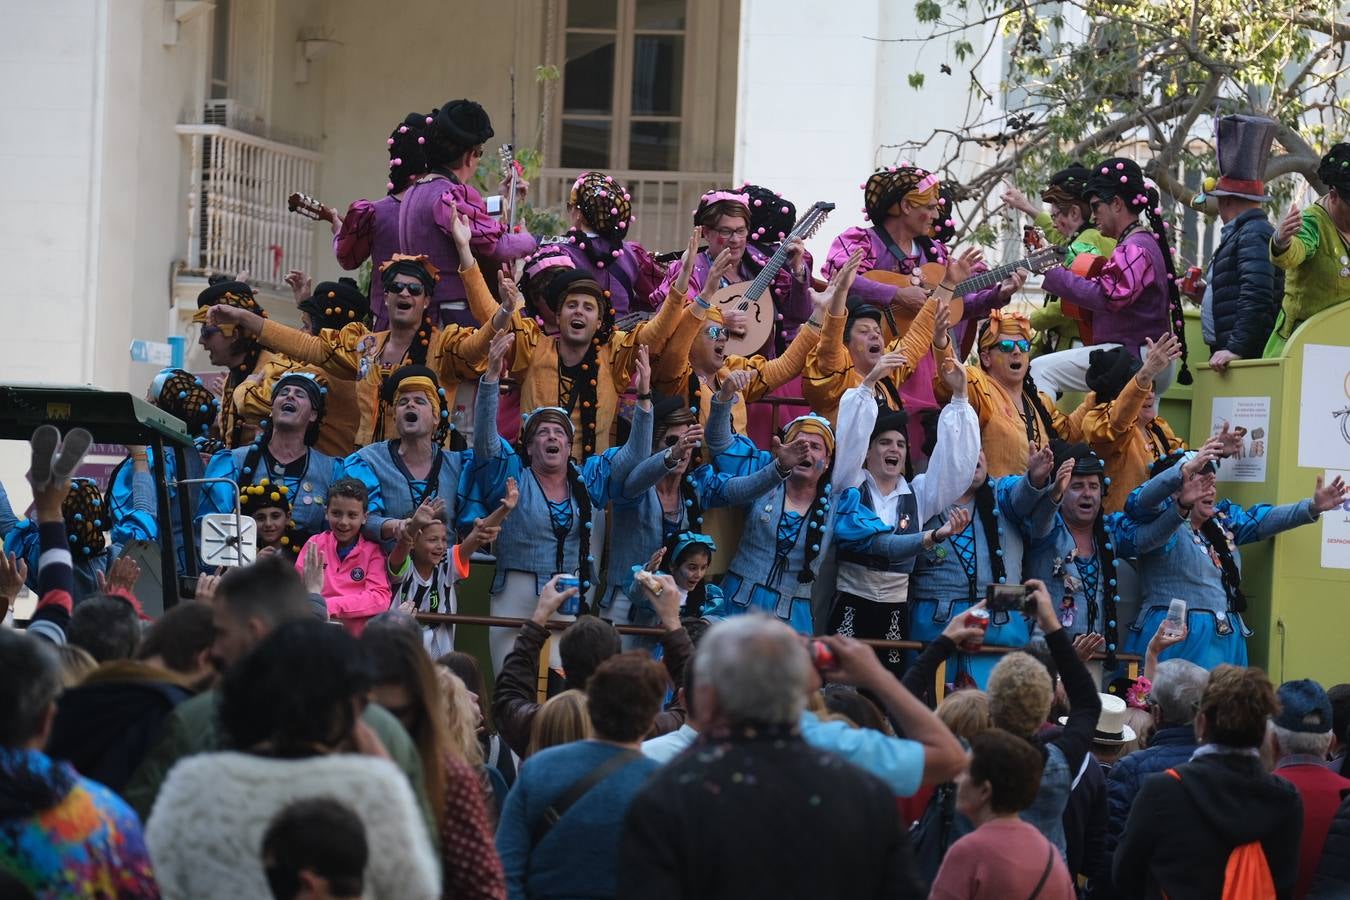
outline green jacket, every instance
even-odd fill
[[[134,773],[124,792],[124,797],[144,821],[148,820],[158,793],[174,764],[184,757],[225,749],[218,725],[220,691],[211,690],[191,698],[178,705],[165,721],[162,736]],[[424,775],[419,752],[406,731],[394,716],[380,706],[369,704],[361,718],[378,737],[392,760],[404,773],[421,805],[434,848],[440,846],[439,835],[425,790]]]
[[[1343,277],[1340,271],[1350,265],[1350,253],[1325,208],[1317,203],[1303,209],[1301,228],[1283,253],[1275,254],[1272,239],[1271,260],[1287,272],[1281,313],[1265,354],[1266,358],[1282,355],[1284,343],[1302,322],[1327,308],[1350,300],[1350,277]]]
[[[1081,253],[1089,253],[1108,258],[1116,247],[1116,241],[1103,235],[1094,227],[1086,228],[1071,240],[1057,230],[1053,225],[1049,214],[1043,211],[1035,217],[1034,221],[1051,243],[1060,246],[1066,246],[1066,265],[1071,264],[1074,258]]]

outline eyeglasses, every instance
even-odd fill
[[[704,331],[708,338],[713,341],[717,341],[729,337],[729,332],[725,326],[717,324],[711,324],[706,327]]]
[[[425,287],[419,283],[396,283],[392,284],[386,289],[388,293],[396,295],[402,294],[406,291],[411,297],[421,297],[425,292]]]
[[[212,337],[223,333],[220,327],[213,325],[205,325],[201,328],[200,335],[200,339],[208,339]]]
[[[712,229],[714,233],[724,240],[728,240],[748,237],[749,231],[745,226],[740,228],[716,228]]]
[[[1013,352],[1014,348],[1024,353],[1028,353],[1030,349],[1030,342],[1024,339],[1014,340],[1005,339],[998,342],[995,346],[998,350],[1005,353],[1009,353]]]

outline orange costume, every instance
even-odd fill
[[[1104,460],[1106,477],[1110,479],[1110,490],[1103,500],[1103,510],[1108,513],[1122,510],[1131,491],[1148,479],[1150,468],[1154,462],[1173,450],[1185,448],[1185,443],[1174,433],[1167,421],[1158,415],[1146,429],[1138,426],[1138,415],[1150,389],[1139,388],[1136,378],[1131,377],[1114,400],[1095,404],[1095,397],[1090,394],[1084,402],[1085,412],[1082,418],[1082,438]]]

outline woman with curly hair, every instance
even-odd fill
[[[430,320],[435,324],[480,325],[467,299],[467,288],[459,273],[475,259],[494,265],[525,257],[536,249],[536,240],[525,231],[512,232],[488,211],[482,196],[469,184],[484,153],[484,144],[495,135],[487,112],[474,100],[452,100],[429,114],[410,114],[388,138],[390,165],[389,195],[375,201],[359,200],[352,204],[333,236],[334,255],[345,270],[357,269],[368,257],[376,267],[400,254],[424,254],[447,276],[431,290]],[[371,296],[376,331],[387,329],[390,321],[388,297]],[[467,219],[471,233],[469,255],[452,236],[453,222],[460,215]]]

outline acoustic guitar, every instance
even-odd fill
[[[335,223],[337,214],[335,209],[322,203],[311,196],[297,192],[289,194],[287,203],[289,211],[313,220]]]
[[[1079,337],[1085,347],[1094,344],[1092,332],[1092,312],[1060,297],[1061,310],[1065,316],[1074,320],[1078,323]],[[1096,254],[1084,252],[1076,255],[1069,268],[1072,273],[1081,277],[1092,279],[1098,276],[1108,258]]]
[[[950,307],[950,320],[953,324],[961,320],[964,308],[962,299],[965,295],[1000,283],[1019,269],[1025,269],[1035,274],[1040,274],[1063,264],[1064,249],[1056,247],[1046,247],[1020,259],[971,276],[956,285]],[[909,275],[887,270],[872,270],[861,276],[869,280],[898,287],[920,286],[929,291],[939,286],[946,275],[946,267],[940,263],[925,263]],[[903,306],[892,305],[891,313],[896,322],[897,336],[905,333],[917,313]]]
[[[731,284],[718,290],[709,300],[711,305],[719,307],[724,314],[735,312],[746,314],[747,321],[744,330],[729,331],[726,352],[731,355],[750,356],[759,352],[772,335],[776,322],[776,313],[772,298],[763,296],[789,257],[788,245],[796,238],[806,239],[813,235],[835,207],[833,203],[817,202],[806,212],[752,281]]]

